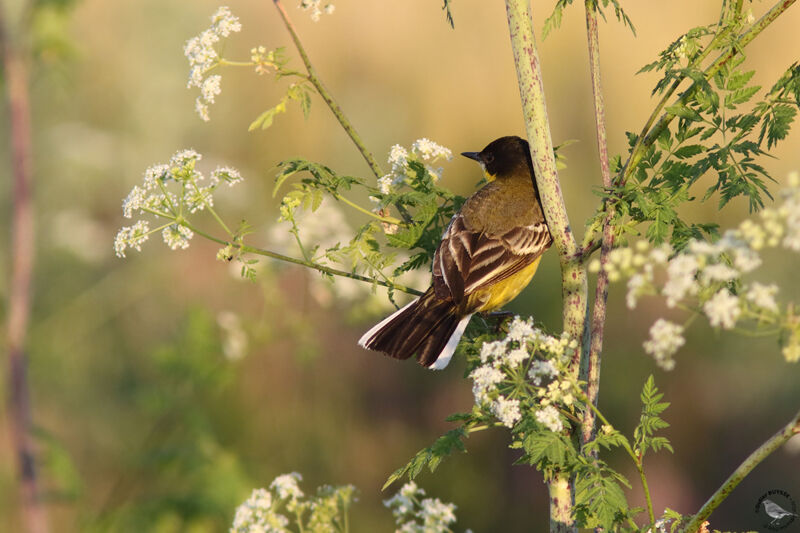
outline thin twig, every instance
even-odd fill
[[[307,267],[318,271],[325,274],[339,276],[382,286],[417,296],[421,296],[423,292],[417,290],[403,285],[392,282],[379,280],[364,276],[351,272],[335,269],[309,260],[299,259],[263,249],[246,245],[240,243],[222,239],[213,236],[185,222],[183,224],[193,232],[207,239],[222,245],[231,247],[245,252],[263,256]]]
[[[360,136],[318,76],[301,42],[294,26],[288,16],[280,0],[273,1],[300,55],[308,73],[308,78],[328,106],[360,152],[375,176],[379,179],[385,175],[372,154],[367,148]]]
[[[694,533],[699,530],[700,526],[734,489],[755,467],[792,437],[800,433],[800,412],[798,412],[791,421],[747,457],[693,517],[683,531],[685,533]]]
[[[0,8],[0,46],[3,56],[4,74],[9,111],[9,121],[13,177],[13,210],[11,224],[11,276],[9,288],[7,324],[9,399],[8,405],[9,435],[18,461],[20,502],[24,527],[28,533],[45,533],[49,530],[45,510],[40,499],[34,459],[34,444],[31,432],[31,413],[29,387],[26,376],[26,362],[25,347],[30,314],[31,284],[34,256],[34,223],[32,187],[31,113],[26,51],[11,39],[9,30]]]

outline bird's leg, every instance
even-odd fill
[[[515,316],[514,312],[506,311],[494,311],[487,313],[481,313],[480,316],[484,319],[492,319],[496,320],[494,327],[495,333],[499,333],[502,327],[508,319],[509,320]]]

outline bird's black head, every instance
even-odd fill
[[[532,178],[533,171],[528,142],[517,136],[506,136],[493,141],[480,152],[465,152],[461,155],[479,162],[484,170],[487,180],[492,181],[496,179],[519,175]]]

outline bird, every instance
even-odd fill
[[[527,141],[517,136],[505,136],[490,142],[481,152],[462,152],[463,156],[478,161],[488,183],[471,195],[452,218],[432,258],[432,285],[419,297],[374,326],[360,338],[359,345],[367,349],[382,352],[394,358],[403,360],[415,355],[420,365],[435,370],[442,370],[448,365],[473,314],[490,312],[499,309],[515,298],[529,283],[536,272],[543,253],[552,245],[552,238],[542,208]]]
[[[797,514],[787,511],[781,507],[776,503],[768,499],[766,499],[762,502],[766,513],[772,520],[769,525],[774,525],[781,521],[784,518],[791,516],[797,517]]]

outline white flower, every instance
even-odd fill
[[[429,161],[433,161],[439,158],[444,158],[450,161],[453,158],[451,150],[432,141],[426,138],[420,138],[412,144],[412,150],[418,154],[424,160]]]
[[[401,169],[406,166],[409,154],[407,150],[403,147],[397,144],[396,144],[391,147],[390,152],[388,159],[388,162],[392,165],[393,169],[397,168]]]
[[[563,430],[563,424],[558,409],[551,405],[549,405],[535,412],[535,417],[538,422],[544,425],[553,432],[559,432]]]
[[[228,37],[231,33],[241,31],[242,27],[237,17],[233,16],[229,8],[222,5],[211,17],[212,25],[200,34],[188,40],[184,47],[184,54],[188,60],[190,67],[187,88],[196,87],[201,89],[201,96],[195,100],[195,110],[204,121],[209,121],[208,105],[214,103],[216,95],[220,94],[221,90],[220,85],[221,75],[213,75],[206,78],[206,74],[218,64],[219,56],[215,47],[221,38]]]
[[[644,350],[654,358],[659,366],[665,370],[673,370],[675,363],[672,357],[685,343],[683,335],[684,327],[660,318],[650,327],[650,338],[643,343]]]
[[[480,354],[481,362],[484,364],[492,360],[502,360],[506,352],[507,341],[505,339],[497,341],[486,342],[482,345]]]
[[[422,508],[420,514],[427,531],[444,531],[446,526],[456,521],[456,518],[454,513],[456,506],[450,503],[448,504],[443,503],[437,498],[426,498],[421,503]]]
[[[496,389],[496,384],[501,382],[504,378],[503,372],[496,368],[489,366],[481,366],[472,371],[469,376],[474,381],[473,386],[473,394],[477,405],[480,405],[489,401],[489,394]]]
[[[670,260],[667,266],[668,281],[666,282],[662,291],[663,295],[667,297],[667,303],[668,307],[674,307],[676,303],[688,295],[693,295],[697,293],[698,287],[695,278],[699,265],[697,258],[691,255],[682,254],[677,256]]]
[[[211,75],[202,82],[201,89],[201,97],[206,104],[211,104],[215,102],[215,96],[221,93],[220,82],[221,84],[221,75]]]
[[[649,280],[642,274],[633,274],[628,281],[627,286],[628,290],[626,296],[626,304],[629,309],[633,309],[636,307],[638,298],[642,291],[642,290],[647,284]]]
[[[126,248],[132,248],[137,251],[141,251],[141,246],[149,237],[149,226],[148,222],[139,220],[133,226],[125,227],[120,229],[115,238],[114,246],[116,255],[121,258],[126,257],[125,252]]]
[[[540,386],[542,382],[542,378],[552,378],[558,376],[558,371],[550,360],[545,361],[533,361],[529,370],[528,376],[535,386]]]
[[[335,8],[334,4],[329,3],[322,7],[321,6],[322,0],[301,0],[298,7],[302,9],[310,12],[310,16],[313,21],[317,23],[320,19],[322,13],[331,15],[334,12]]]
[[[724,329],[732,329],[741,312],[738,298],[730,293],[726,288],[717,293],[703,305],[703,310],[713,327],[721,327]]]
[[[739,272],[727,265],[722,263],[715,264],[709,265],[702,270],[701,277],[705,284],[709,284],[712,282],[728,282],[738,277]]]
[[[145,203],[145,192],[147,191],[137,186],[135,186],[123,202],[123,216],[126,218],[132,218],[134,211],[141,210]]]
[[[188,248],[189,244],[189,240],[193,237],[194,233],[189,229],[182,225],[172,224],[163,229],[162,234],[164,242],[168,245],[171,250],[184,249]]]
[[[271,493],[262,488],[253,491],[249,499],[237,508],[231,529],[228,533],[283,533],[290,522],[286,517],[275,512],[272,508],[273,499]]]
[[[508,339],[522,343],[529,341],[534,339],[536,335],[535,330],[532,325],[532,320],[524,320],[518,316],[516,316],[509,327]]]
[[[237,184],[243,180],[243,178],[237,169],[230,167],[219,167],[211,173],[211,180],[213,184],[223,181],[228,184],[229,187]]]
[[[764,285],[754,281],[745,295],[748,300],[757,306],[773,312],[778,312],[778,307],[774,296],[778,293],[778,286],[773,284],[769,285]]]
[[[513,399],[507,399],[500,395],[492,404],[491,409],[493,413],[504,426],[512,428],[517,421],[521,418],[520,408],[519,407],[520,403],[519,400]]]
[[[278,498],[282,500],[288,499],[295,500],[304,496],[298,485],[298,481],[302,481],[302,475],[296,472],[277,476],[270,485],[270,489],[276,491]]]
[[[530,355],[526,348],[519,347],[521,348],[515,348],[505,354],[504,362],[511,368],[516,368],[521,363],[527,359]]]

